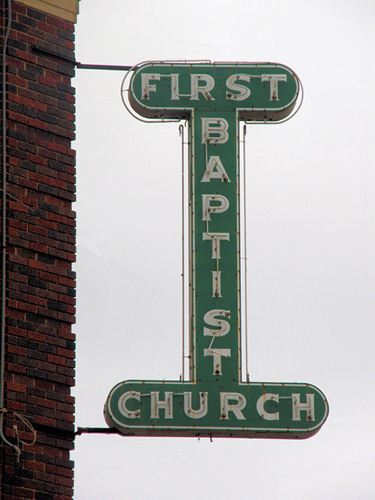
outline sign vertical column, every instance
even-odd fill
[[[239,301],[240,286],[239,253],[240,249],[239,238],[238,167],[238,140],[236,112],[199,112],[195,111],[191,123],[191,277],[192,302],[191,307],[191,330],[192,341],[191,362],[193,381],[240,381],[240,324]]]

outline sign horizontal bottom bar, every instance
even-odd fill
[[[311,436],[318,432],[328,416],[328,403],[323,393],[314,385],[302,383],[223,382],[217,381],[186,382],[174,381],[127,381],[117,384],[110,393],[105,404],[104,413],[107,424],[125,435],[148,436],[188,436],[303,439]]]

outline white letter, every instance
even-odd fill
[[[279,100],[278,87],[278,82],[286,82],[287,80],[287,75],[278,75],[276,74],[270,75],[264,74],[266,75],[262,75],[261,80],[262,82],[269,81],[270,83],[270,100]]]
[[[256,404],[256,408],[259,415],[264,419],[270,421],[275,420],[279,420],[279,412],[275,412],[271,413],[266,411],[264,407],[264,404],[268,401],[274,401],[279,402],[279,394],[267,393],[259,397]]]
[[[213,290],[212,297],[222,297],[221,290],[221,271],[212,271],[212,288]]]
[[[217,330],[213,329],[204,327],[204,336],[210,336],[221,337],[226,335],[230,330],[230,323],[225,320],[216,318],[219,316],[224,316],[230,319],[230,311],[228,310],[214,309],[207,312],[204,316],[204,322],[210,326],[214,326],[220,328]]]
[[[184,392],[184,411],[187,416],[194,419],[202,418],[207,415],[208,407],[208,392],[199,392],[200,400],[200,406],[198,410],[192,410],[192,392]]]
[[[179,75],[178,73],[176,74],[170,74],[171,82],[171,100],[178,100],[180,99],[179,88]]]
[[[204,175],[202,178],[201,182],[210,182],[211,179],[221,179],[222,182],[231,182],[219,157],[220,156],[210,156]]]
[[[221,357],[231,357],[231,349],[215,349],[205,348],[204,351],[204,356],[213,356],[213,375],[222,375],[222,372]]]
[[[207,232],[203,233],[203,239],[204,241],[208,240],[212,240],[212,258],[215,259],[219,259],[221,258],[220,253],[220,240],[229,241],[230,236],[229,233],[205,233]]]
[[[228,140],[228,123],[226,119],[220,118],[202,118],[202,144],[225,144]]]
[[[232,100],[236,100],[241,101],[247,99],[251,93],[250,89],[242,85],[234,83],[236,80],[240,80],[250,82],[250,75],[242,74],[236,74],[229,76],[226,83],[228,89],[240,93],[234,94],[230,92],[226,92],[226,98]]]
[[[214,99],[209,92],[213,89],[215,85],[215,81],[213,77],[209,75],[205,74],[191,74],[191,95],[190,100],[199,100],[199,93],[203,93],[202,94],[206,100],[214,100]],[[200,80],[204,82],[204,85],[200,86],[199,85]]]
[[[157,85],[148,83],[152,80],[160,80],[160,74],[147,74],[143,73],[141,76],[141,80],[142,96],[143,99],[148,99],[150,98],[149,93],[152,92],[156,92],[156,86]]]
[[[220,419],[229,419],[229,412],[232,411],[238,420],[245,420],[245,416],[243,414],[241,410],[245,408],[246,404],[246,399],[242,394],[238,393],[222,392],[224,393],[220,393],[220,400],[221,412]],[[234,400],[237,402],[234,404],[229,404],[228,400]]]
[[[300,403],[300,394],[292,394],[292,421],[301,421],[301,414],[300,416],[301,411],[307,411],[307,420],[312,421],[310,420],[315,420],[314,407],[314,394],[308,393],[306,396],[306,403]]]
[[[229,207],[229,200],[225,196],[218,194],[213,195],[209,194],[202,194],[203,203],[203,207],[202,220],[205,221],[211,221],[210,213],[222,213],[226,211]],[[217,202],[220,204],[211,205],[210,202],[213,201]]]
[[[173,419],[173,392],[165,392],[165,400],[160,402],[159,397],[159,392],[151,392],[151,418],[159,419],[159,410],[164,408],[165,412],[165,419]]]
[[[139,418],[140,418],[140,410],[129,410],[126,406],[126,402],[130,399],[134,399],[138,401],[140,401],[140,393],[138,392],[129,391],[125,393],[119,398],[118,404],[118,408],[121,414],[130,419]]]

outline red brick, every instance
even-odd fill
[[[57,32],[57,31],[56,27],[49,23],[45,22],[39,22],[38,24],[38,28],[46,32],[53,33],[51,34],[56,34]]]
[[[6,385],[7,392],[8,391],[12,391],[17,392],[26,393],[27,387],[25,384],[15,383],[17,382],[12,382],[8,381]]]
[[[13,11],[21,14],[25,15],[27,11],[25,6],[22,5],[18,3],[15,3],[13,6]]]
[[[32,63],[36,63],[36,56],[33,54],[29,52],[26,52],[21,50],[17,50],[16,52],[18,58]]]
[[[27,87],[27,80],[11,74],[8,74],[7,79],[7,80],[9,84],[13,84],[19,87]]]
[[[26,411],[26,407],[25,403],[21,403],[16,401],[9,401],[7,405],[8,410],[12,410],[18,412],[20,412],[24,413]]]
[[[25,462],[24,460],[24,465],[27,469],[40,471],[44,471],[46,466],[45,465],[45,464],[38,461],[36,461],[26,460]]]
[[[72,468],[68,453],[73,447],[73,436],[61,440],[53,433],[74,428],[74,398],[69,394],[74,383],[74,348],[67,348],[67,341],[73,342],[75,338],[71,325],[74,321],[75,301],[70,292],[76,286],[71,264],[75,258],[75,215],[71,206],[74,199],[75,169],[75,152],[71,147],[71,141],[74,136],[74,96],[71,90],[70,67],[53,58],[35,53],[30,47],[39,43],[46,48],[58,48],[74,57],[73,24],[13,1],[13,19],[8,56],[8,107],[7,111],[9,183],[9,193],[17,199],[9,199],[7,279],[8,283],[5,403],[9,409],[29,415],[31,421],[52,431],[45,434],[38,429],[36,444],[24,449],[20,464],[16,466],[13,450],[3,446],[4,462],[3,474],[0,478],[0,488],[5,498],[36,498],[45,494],[61,500],[73,498]],[[5,434],[15,440],[14,419],[10,416],[5,419]],[[18,422],[20,436],[29,439],[33,436]],[[0,16],[4,19],[4,2],[0,6]]]
[[[16,354],[20,356],[26,357],[27,355],[27,349],[18,346],[8,345],[7,351],[10,353],[12,353]]]
[[[58,348],[57,350],[57,354],[64,357],[72,359],[74,359],[75,355],[73,350],[69,349]]]

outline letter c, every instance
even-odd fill
[[[141,397],[139,392],[132,391],[128,391],[123,394],[119,399],[118,404],[118,408],[121,414],[130,419],[139,418],[140,418],[140,409],[134,410],[129,410],[126,405],[127,401],[130,399],[134,399],[140,402],[141,398]]]
[[[278,394],[270,393],[266,393],[259,397],[256,404],[256,408],[258,413],[263,419],[268,421],[279,420],[279,412],[275,412],[271,413],[266,411],[264,407],[265,403],[268,401],[274,401],[279,402],[279,396]]]

